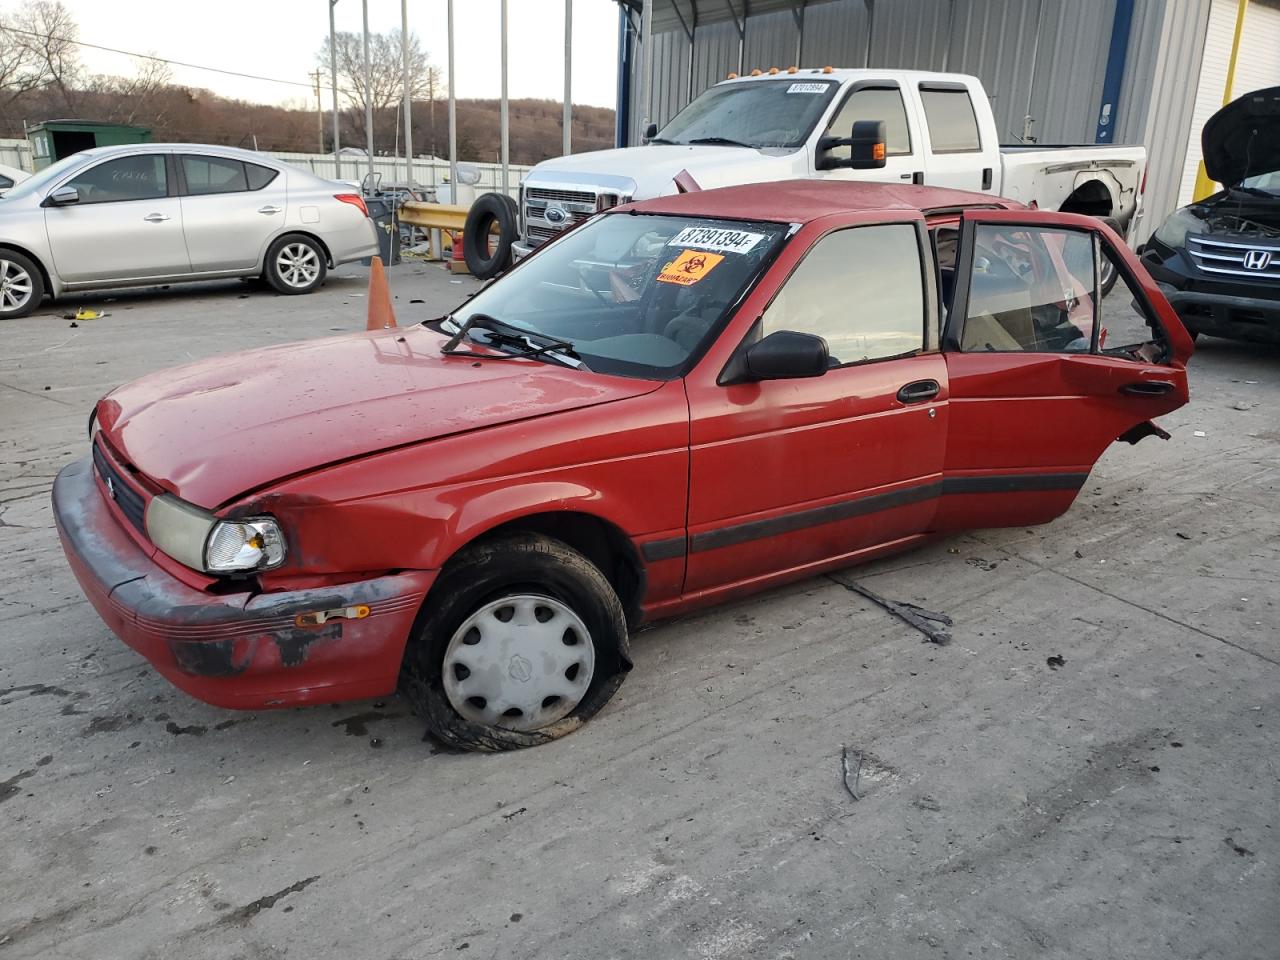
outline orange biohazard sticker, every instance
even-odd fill
[[[686,249],[674,260],[666,265],[656,278],[660,282],[688,286],[695,284],[702,279],[724,259],[723,255],[703,251]]]

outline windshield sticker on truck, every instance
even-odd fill
[[[688,227],[669,240],[667,246],[696,247],[730,253],[748,253],[763,239],[765,235],[738,230],[697,227]]]
[[[792,83],[788,88],[786,92],[789,94],[818,94],[825,93],[829,85],[825,83]]]
[[[691,286],[706,276],[721,262],[726,258],[722,255],[686,249],[674,260],[666,265],[657,277],[658,282],[687,286]]]

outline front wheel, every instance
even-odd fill
[[[508,750],[537,745],[563,736],[585,723],[612,698],[631,666],[625,617],[614,589],[598,568],[563,542],[536,534],[519,534],[473,545],[449,563],[434,586],[405,655],[402,689],[427,722],[428,732],[451,745],[470,750]]]
[[[275,241],[268,250],[264,273],[266,279],[275,290],[283,294],[294,295],[310,293],[323,283],[327,267],[325,252],[316,241],[304,235],[296,234],[283,236]]]
[[[37,266],[27,257],[14,251],[0,249],[0,319],[16,318],[26,316],[36,309],[41,302],[44,294],[43,278]]]

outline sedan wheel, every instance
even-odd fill
[[[20,317],[29,314],[39,305],[44,293],[42,278],[37,268],[28,258],[14,252],[0,250],[0,318]]]
[[[283,237],[274,244],[268,254],[266,273],[266,278],[277,291],[286,294],[302,294],[311,292],[323,281],[326,270],[325,255],[316,242],[308,237],[295,235]]]
[[[614,587],[599,567],[562,541],[535,533],[516,533],[475,543],[448,562],[430,592],[407,648],[401,670],[401,688],[434,736],[453,746],[471,750],[507,750],[547,743],[576,729],[608,703],[630,668],[626,618]]]
[[[489,602],[467,618],[455,633],[445,654],[443,678],[445,691],[454,710],[473,722],[520,731],[533,731],[565,718],[583,700],[593,677],[595,656],[590,634],[582,621],[567,605],[547,596],[520,594]]]

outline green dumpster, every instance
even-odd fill
[[[31,145],[34,170],[38,171],[51,164],[75,153],[96,147],[150,142],[152,132],[147,128],[125,124],[69,119],[45,121],[26,128],[27,138]]]

